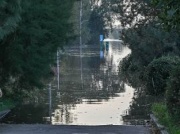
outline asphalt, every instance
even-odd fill
[[[55,126],[51,125],[42,125],[38,124],[32,125],[21,124],[17,125],[13,124],[12,125],[6,124],[1,124],[0,127],[0,134],[150,134],[150,130],[149,127],[143,126],[117,126],[113,125],[107,126],[78,126],[56,125]]]

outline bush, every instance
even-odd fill
[[[170,75],[171,70],[179,63],[180,63],[180,58],[173,56],[175,57],[165,56],[158,59],[153,60],[148,66],[146,70],[146,75],[145,73],[146,81],[146,86],[148,93],[152,94],[153,95],[157,95],[165,93],[166,89],[166,82]]]
[[[155,103],[154,105],[153,103],[152,109],[155,116],[158,117],[159,120],[162,124],[167,126],[170,119],[170,117],[167,110],[167,106],[165,104],[161,103]]]
[[[13,108],[15,105],[13,100],[9,99],[5,98],[7,99],[3,98],[0,98],[0,111],[1,111]]]
[[[176,123],[171,115],[169,114],[166,104],[162,103],[155,103],[154,105],[153,103],[152,110],[154,114],[158,119],[160,124],[164,125],[167,129],[170,134],[178,134],[180,133],[180,129],[178,125],[177,123],[176,125]]]
[[[173,114],[174,119],[180,123],[180,64],[172,70],[170,74],[170,77],[167,82],[167,87],[166,98],[168,110],[169,111],[172,116]]]

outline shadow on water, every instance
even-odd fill
[[[38,123],[46,123],[46,121],[41,117],[46,117],[48,114],[48,110],[46,105],[37,105],[31,104],[27,104],[25,105],[20,105],[19,107],[19,105],[15,108],[11,110],[11,111],[7,116],[7,117],[2,120],[3,123],[18,124],[27,124],[31,123],[29,124]]]
[[[127,110],[127,115],[125,115],[124,114],[123,119],[125,123],[125,124],[130,125],[144,125],[148,122],[149,122],[150,115],[152,110],[151,109],[153,104],[158,102],[162,102],[162,101],[164,97],[162,96],[156,96],[146,95],[145,92],[141,91],[141,88],[137,89],[136,88],[136,92],[135,90],[133,100],[130,106],[130,109]]]

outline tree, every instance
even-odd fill
[[[21,15],[20,17],[21,9],[21,1],[19,0],[14,1],[12,0],[2,0],[0,3],[0,87],[2,87],[8,80],[9,75],[7,74],[10,72],[7,72],[7,67],[9,67],[8,62],[7,52],[8,42],[12,42],[13,38],[13,34],[14,34],[18,26],[18,24],[21,20]]]
[[[178,0],[152,0],[152,2],[154,5],[154,6],[160,10],[160,13],[158,15],[159,19],[160,19],[162,24],[165,29],[170,30],[174,29],[174,31],[175,29],[178,33],[180,29],[180,1]]]
[[[21,10],[20,4],[20,0],[12,1],[14,0],[1,0],[0,3],[0,21],[1,19],[0,24],[0,40],[1,40],[6,37],[13,32],[14,32],[17,27],[19,22],[20,22],[21,18],[20,14]]]
[[[172,116],[174,117],[175,121],[179,123],[178,121],[180,120],[180,88],[179,90],[180,84],[180,65],[178,64],[170,73],[170,77],[167,82],[167,85],[166,90],[167,88],[166,97],[166,101],[169,112],[171,115]]]
[[[146,71],[148,64],[149,64],[155,59],[157,59],[163,56],[172,55],[179,55],[179,37],[178,33],[172,30],[173,31],[164,31],[160,25],[160,22],[157,16],[158,16],[159,12],[159,8],[157,8],[152,5],[150,0],[132,0],[128,1],[124,0],[125,1],[121,1],[118,5],[119,8],[113,10],[117,13],[119,13],[119,17],[124,28],[122,34],[123,34],[122,39],[124,40],[125,44],[129,46],[132,51],[129,60],[126,60],[124,66],[130,65],[127,67],[122,67],[133,77],[130,77],[132,82],[137,81],[142,84],[135,84],[141,87],[144,87],[146,82],[147,82],[145,78],[144,72]],[[132,79],[135,78],[135,80]],[[138,78],[139,80],[136,79]]]
[[[163,57],[153,60],[148,66],[146,70],[146,86],[148,93],[153,94],[151,95],[155,95],[164,94],[165,93],[167,84],[166,83],[169,77],[170,77],[170,73],[174,68],[175,67],[180,63],[180,58],[178,57],[174,57],[166,56],[168,57]]]
[[[99,35],[104,34],[104,35],[107,34],[107,31],[104,29],[105,25],[103,18],[103,15],[99,13],[99,9],[94,9],[91,14],[90,17],[88,25],[89,26],[91,37],[92,35],[90,42],[88,43],[92,44],[96,44],[99,43]]]
[[[1,40],[0,44],[1,48],[0,50],[1,58],[0,62],[1,76],[0,82],[2,87],[7,90],[7,85],[13,85],[13,89],[18,89],[18,91],[25,89],[32,89],[35,87],[41,88],[44,85],[43,80],[49,75],[50,71],[50,66],[54,61],[54,57],[58,48],[63,46],[71,37],[73,32],[72,29],[72,24],[68,22],[71,15],[71,10],[73,6],[74,0],[69,1],[63,0],[53,0],[55,1],[47,0],[35,1],[23,0],[18,3],[20,10],[19,14],[22,19],[16,25],[13,32],[9,32],[7,36]],[[10,5],[14,5],[14,1],[8,0],[6,4]],[[4,10],[6,11],[11,9],[11,6],[7,6]],[[13,20],[12,22],[14,26],[15,25]]]

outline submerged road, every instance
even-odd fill
[[[141,126],[117,126],[113,125],[103,126],[75,126],[59,125],[52,126],[54,125],[42,125],[38,124],[34,125],[9,125],[4,124],[0,125],[0,134],[150,134],[150,132],[149,127]]]

